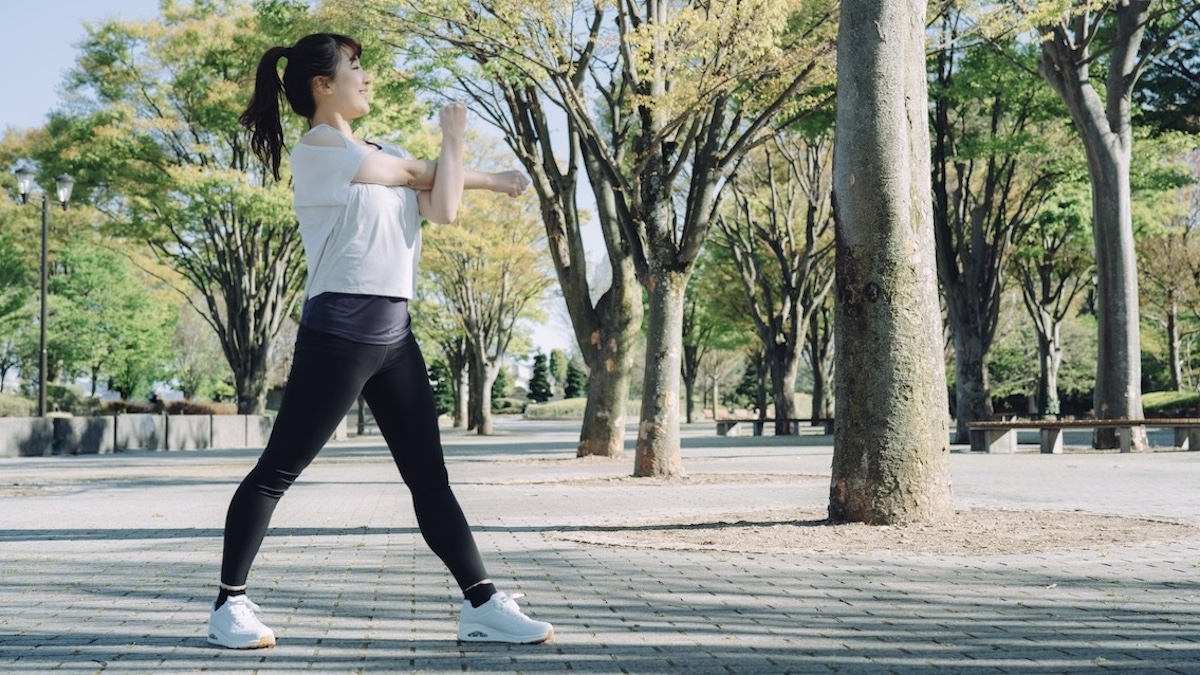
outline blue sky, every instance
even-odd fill
[[[48,113],[58,105],[60,85],[76,58],[78,45],[85,35],[84,22],[97,23],[107,18],[130,20],[150,18],[158,14],[159,0],[4,0],[3,15],[6,29],[4,39],[0,41],[0,62],[5,64],[9,81],[0,99],[0,133],[7,129],[37,127],[44,122]]]

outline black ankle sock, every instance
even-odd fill
[[[220,586],[218,595],[214,605],[214,609],[219,609],[225,603],[228,598],[238,596],[245,595],[246,593],[245,589],[237,590],[229,590]]]
[[[486,604],[497,591],[496,586],[490,582],[476,585],[464,591],[464,598],[471,603],[472,607],[476,608]]]

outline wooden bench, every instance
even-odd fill
[[[834,428],[834,420],[830,418],[795,418],[782,420],[768,419],[734,419],[716,420],[717,434],[721,436],[739,436],[744,429],[752,429],[754,436],[762,436],[767,425],[774,426],[778,420],[788,423],[793,435],[799,435],[802,428],[822,427],[824,435],[832,435]]]
[[[1016,431],[1022,429],[1037,429],[1040,435],[1040,451],[1044,454],[1058,454],[1063,452],[1062,431],[1069,429],[1115,428],[1118,432],[1121,453],[1132,452],[1132,434],[1135,427],[1173,428],[1175,445],[1186,450],[1200,450],[1200,418],[1160,418],[1135,420],[1121,419],[1044,420],[1009,420],[968,422],[972,450],[993,453],[1011,453],[1016,451]]]

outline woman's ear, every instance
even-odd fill
[[[331,93],[332,89],[332,78],[325,76],[314,76],[312,82],[312,90],[315,98],[318,95]]]

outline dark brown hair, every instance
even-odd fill
[[[276,180],[280,179],[279,169],[284,139],[281,119],[280,96],[284,96],[295,113],[310,120],[315,113],[315,101],[312,90],[312,79],[319,76],[333,78],[341,59],[343,50],[353,58],[361,57],[361,44],[349,36],[327,33],[304,36],[291,47],[274,46],[265,52],[258,64],[253,95],[238,121],[251,132],[251,150],[271,171]],[[286,57],[287,63],[281,79],[278,72],[278,61]]]

